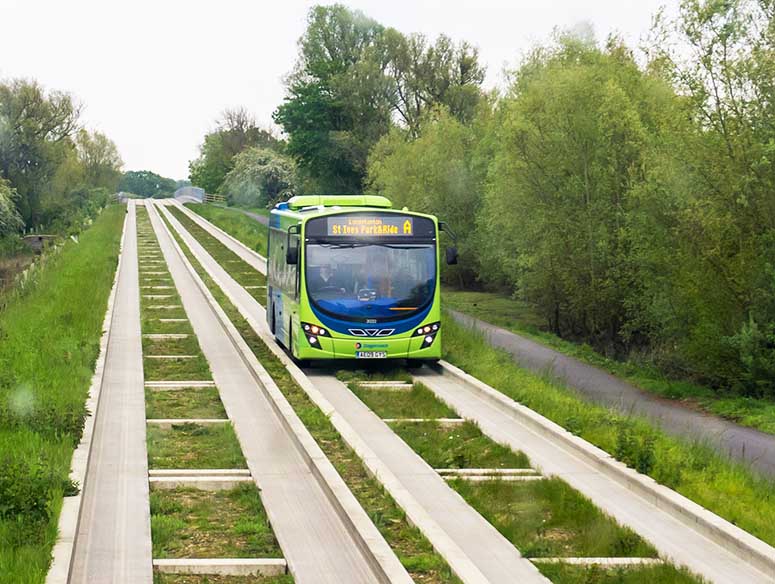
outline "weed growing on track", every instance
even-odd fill
[[[416,452],[433,468],[530,468],[529,458],[523,453],[515,452],[508,447],[498,444],[483,434],[476,425],[470,422],[451,426],[441,426],[435,422],[391,423],[391,428]]]
[[[27,584],[43,582],[49,565],[63,493],[73,491],[68,479],[70,461],[74,447],[80,439],[86,413],[84,405],[98,351],[108,296],[113,283],[126,207],[117,205],[105,209],[90,228],[81,235],[77,244],[68,239],[61,252],[50,258],[38,273],[36,283],[21,295],[11,298],[0,313],[0,583]]]
[[[189,488],[180,488],[172,490],[153,490],[150,497],[152,524],[153,558],[278,558],[283,556],[270,525],[257,488],[253,483],[238,486],[230,490],[210,492]]]
[[[174,424],[170,430],[151,425],[147,429],[147,439],[149,468],[156,469],[219,469],[246,468],[246,463],[236,436],[230,423],[207,425],[186,423]]]
[[[450,481],[450,485],[457,491],[527,557],[656,557],[656,550],[631,530],[622,527],[603,513],[591,502],[560,479],[555,478],[536,481],[517,482],[496,480],[474,483],[459,479]]]
[[[405,392],[394,392],[376,389],[364,388],[356,382],[348,384],[353,392],[373,411],[383,418],[454,418],[458,415],[447,406],[439,401],[428,389],[419,384],[414,384],[411,391]]]
[[[145,390],[146,402],[146,418],[151,419],[182,419],[186,418],[223,419],[228,418],[220,398],[217,388],[203,388],[201,389],[190,389],[174,391],[154,391],[149,389]]]
[[[392,498],[375,479],[371,477],[360,459],[345,443],[328,419],[296,384],[282,363],[256,334],[234,306],[214,283],[171,226],[167,223],[174,236],[199,275],[224,311],[288,400],[296,413],[334,466],[415,581],[419,583],[460,583],[459,579],[453,575],[445,560],[437,553],[418,529],[410,525],[405,515]]]
[[[684,569],[679,569],[669,565],[662,565],[637,567],[623,567],[579,566],[564,564],[536,564],[541,572],[555,584],[696,584],[699,580]]]
[[[168,209],[173,215],[222,267],[230,276],[242,286],[266,286],[266,277],[231,251],[177,208],[171,207]],[[266,288],[246,289],[263,307],[266,303]]]
[[[188,204],[186,207],[235,237],[262,256],[267,256],[267,246],[268,230],[266,226],[239,211],[212,205],[198,204]]]
[[[216,576],[180,574],[165,574],[155,571],[153,580],[154,584],[293,584],[294,581],[292,575],[288,574],[277,576],[266,577],[254,576]]]
[[[571,390],[533,374],[515,364],[509,354],[488,345],[481,336],[446,317],[444,323],[444,345],[445,358],[472,375],[610,453],[626,452],[630,458],[623,461],[634,467],[644,460],[649,460],[649,475],[659,482],[675,490],[770,544],[775,544],[775,483],[761,477],[740,465],[725,460],[710,448],[669,437],[645,420],[616,414],[609,409],[585,402]],[[645,448],[651,453],[640,453]]]

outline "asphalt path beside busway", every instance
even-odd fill
[[[678,402],[651,394],[596,367],[587,364],[512,332],[454,310],[448,310],[455,320],[468,327],[481,332],[492,346],[507,351],[519,365],[539,374],[547,373],[578,392],[586,399],[616,409],[627,415],[633,414],[647,417],[667,433],[706,443],[722,454],[738,461],[744,462],[763,474],[775,477],[775,435],[742,426],[714,415],[698,411]]]

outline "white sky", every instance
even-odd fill
[[[221,0],[217,2],[163,0],[0,0],[3,24],[0,39],[0,78],[19,77],[35,78],[48,88],[70,91],[85,105],[85,125],[106,133],[118,146],[127,170],[149,169],[174,179],[188,178],[188,161],[197,155],[197,146],[225,107],[245,106],[265,125],[271,124],[271,114],[284,96],[282,77],[292,67],[309,6],[326,1],[289,0],[282,2]],[[479,48],[481,61],[488,67],[487,87],[501,85],[504,65],[513,66],[530,46],[549,37],[554,27],[570,27],[584,21],[592,23],[599,39],[616,30],[633,46],[649,28],[652,15],[664,4],[675,6],[676,0],[381,0],[351,0],[343,3],[361,10],[383,24],[406,32],[421,32],[432,37],[444,32],[456,40],[466,40]]]

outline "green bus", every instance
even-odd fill
[[[446,226],[434,216],[395,209],[387,198],[379,196],[324,195],[294,197],[276,205],[270,214],[267,271],[267,322],[276,339],[299,361],[335,359],[381,359],[438,360],[441,356],[439,234]],[[446,263],[457,264],[457,250],[450,246],[445,253]]]

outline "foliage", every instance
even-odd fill
[[[207,193],[220,193],[225,178],[234,165],[234,157],[247,148],[256,147],[281,151],[283,144],[270,131],[258,127],[254,119],[244,108],[233,110],[225,110],[214,131],[207,134],[201,147],[199,157],[189,163],[191,184],[205,189]]]
[[[55,222],[58,229],[79,231],[85,215],[93,218],[95,211],[106,202],[101,192],[93,189],[106,189],[112,192],[115,188],[122,163],[115,146],[106,136],[98,132],[90,133],[79,125],[80,106],[69,94],[57,91],[46,92],[37,82],[20,79],[0,82],[0,179],[8,180],[16,195],[12,200],[27,229],[44,225],[49,230]],[[0,206],[4,206],[4,196],[0,194]]]
[[[227,174],[220,190],[227,198],[229,204],[247,207],[269,207],[281,200],[286,199],[294,188],[296,180],[296,171],[295,164],[292,159],[267,148],[250,147],[235,156],[233,162],[233,167]]]
[[[502,289],[535,306],[550,330],[564,338],[583,341],[610,356],[643,355],[668,374],[752,397],[775,396],[775,131],[775,111],[769,98],[775,76],[775,20],[770,2],[753,0],[683,0],[679,16],[673,22],[659,15],[646,51],[646,67],[615,37],[599,47],[592,37],[559,32],[550,44],[535,48],[512,75],[509,90],[490,107],[476,106],[473,115],[425,114],[415,127],[388,133],[371,151],[368,168],[369,188],[410,206],[449,219],[460,234],[463,265],[455,271],[461,285],[481,284]]]
[[[0,238],[8,236],[19,232],[23,225],[22,219],[17,210],[15,205],[16,191],[10,187],[8,182],[4,180],[0,177]]]
[[[135,194],[144,197],[161,198],[172,195],[176,188],[177,184],[173,179],[163,177],[151,171],[145,170],[141,171],[128,171],[124,173],[118,185],[118,190]]]
[[[0,312],[0,450],[3,454],[0,461],[0,550],[1,580],[5,582],[42,582],[49,567],[51,550],[56,538],[56,522],[63,494],[73,494],[68,478],[73,449],[79,440],[85,414],[84,404],[98,351],[105,309],[115,270],[125,209],[116,204],[102,212],[93,225],[80,236],[78,244],[70,240],[44,263],[23,294],[13,295]]]
[[[397,124],[414,134],[422,115],[441,104],[462,121],[470,118],[479,99],[484,70],[478,63],[478,53],[464,42],[457,46],[447,37],[441,35],[433,45],[421,35],[404,36],[394,29],[386,28],[361,12],[337,4],[329,6],[315,6],[309,12],[307,29],[299,41],[299,55],[295,69],[288,77],[286,99],[273,116],[289,137],[288,153],[297,158],[301,171],[313,189],[337,193],[361,193],[367,170],[367,158],[372,147]]]

